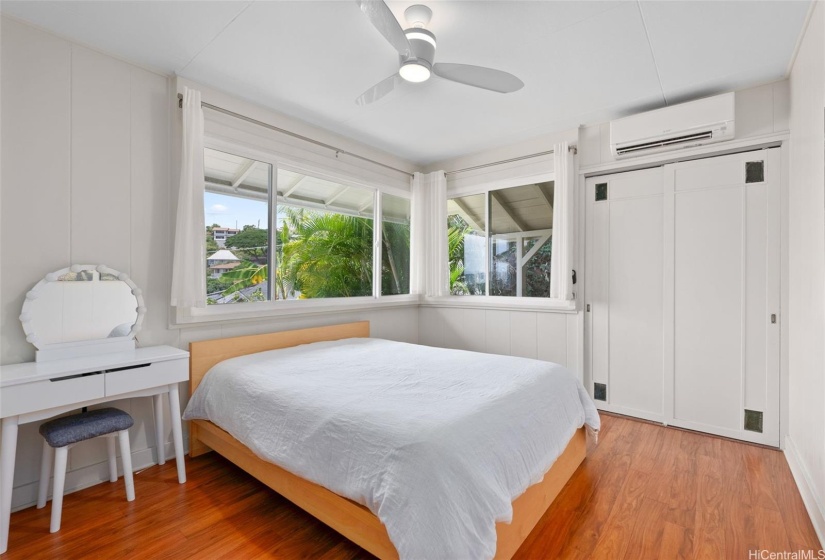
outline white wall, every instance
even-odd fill
[[[174,130],[180,118],[174,99],[174,84],[170,79],[62,39],[4,16],[1,29],[2,67],[2,170],[0,194],[0,288],[0,363],[7,364],[33,360],[34,348],[26,341],[18,320],[25,293],[46,273],[76,263],[102,263],[128,273],[143,290],[148,310],[139,339],[140,345],[169,344],[184,348],[193,340],[267,332],[368,319],[374,336],[413,342],[418,339],[418,313],[415,307],[365,310],[337,314],[239,321],[180,329],[171,328],[169,303],[176,183]],[[36,423],[20,427],[13,507],[17,509],[35,503],[41,444]],[[76,489],[108,479],[104,442],[92,440],[71,450],[67,489]],[[131,433],[134,468],[138,469],[154,463],[155,449],[151,399],[135,399],[114,404],[132,414],[136,421]],[[398,167],[410,164],[326,132],[322,139]],[[285,127],[312,134],[311,128],[273,113],[263,116]],[[167,456],[173,455],[167,436]]]
[[[823,126],[825,114],[825,6],[817,1],[798,53],[790,77],[791,106],[790,211],[790,241],[789,264],[790,290],[790,378],[789,395],[790,425],[786,454],[821,540],[825,545],[825,167]]]

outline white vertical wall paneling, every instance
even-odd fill
[[[533,312],[515,312],[510,312],[510,353],[511,355],[534,359],[537,358],[537,313]]]
[[[173,235],[166,213],[170,204],[169,173],[169,119],[171,108],[168,102],[169,84],[164,77],[133,67],[131,71],[130,141],[131,211],[131,277],[143,291],[147,309],[143,330],[137,335],[141,345],[174,344],[177,340],[176,332],[168,330],[168,293],[170,288],[167,274],[162,272],[170,261],[170,245]]]
[[[72,46],[72,199],[71,256],[73,263],[100,263],[130,274],[131,174],[130,146],[131,138],[131,78],[129,65],[85,48]]]
[[[571,345],[570,336],[574,337],[572,349],[575,353],[576,326],[576,314],[556,313],[425,306],[419,309],[418,338],[419,344],[489,353],[527,357],[561,364],[571,368],[569,349]]]
[[[511,324],[509,311],[499,310],[486,310],[485,314],[486,326],[486,352],[495,354],[510,355],[511,351]]]
[[[558,363],[570,367],[569,358],[570,354],[569,347],[566,343],[569,339],[568,320],[569,315],[554,313],[536,313],[537,348],[537,359]]]
[[[823,107],[825,103],[825,4],[817,2],[812,4],[810,19],[790,75],[791,117],[789,216],[793,217],[789,224],[789,307],[787,316],[790,345],[789,352],[789,422],[786,451],[796,479],[821,541],[825,547],[825,406],[825,272],[825,140],[823,129]]]
[[[34,348],[27,343],[18,319],[26,292],[47,272],[70,265],[70,235],[71,48],[68,42],[3,17],[1,33],[3,45],[15,45],[2,49],[2,116],[2,213],[0,217],[0,234],[3,240],[3,265],[0,269],[2,319],[0,323],[2,357],[9,362],[34,360]]]

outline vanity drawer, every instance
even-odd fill
[[[176,383],[187,380],[189,363],[188,359],[178,359],[153,363],[147,366],[124,369],[117,371],[110,371],[105,374],[105,384],[106,396],[114,396],[144,389]]]
[[[2,407],[2,413],[4,417],[45,410],[59,406],[101,398],[105,396],[104,390],[105,386],[104,374],[97,374],[81,377],[71,377],[60,379],[54,381],[46,380],[3,387],[0,391],[0,403]]]

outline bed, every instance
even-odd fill
[[[190,420],[190,456],[195,457],[212,449],[380,559],[431,557],[511,558],[586,455],[585,426],[598,430],[598,414],[580,384],[561,366],[529,360],[431,348],[370,338],[368,321],[341,325],[191,343],[190,401],[185,418]]]

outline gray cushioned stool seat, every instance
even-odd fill
[[[45,423],[40,426],[39,432],[51,447],[58,448],[89,439],[130,428],[134,423],[132,417],[124,411],[114,408],[103,408],[60,418]]]

